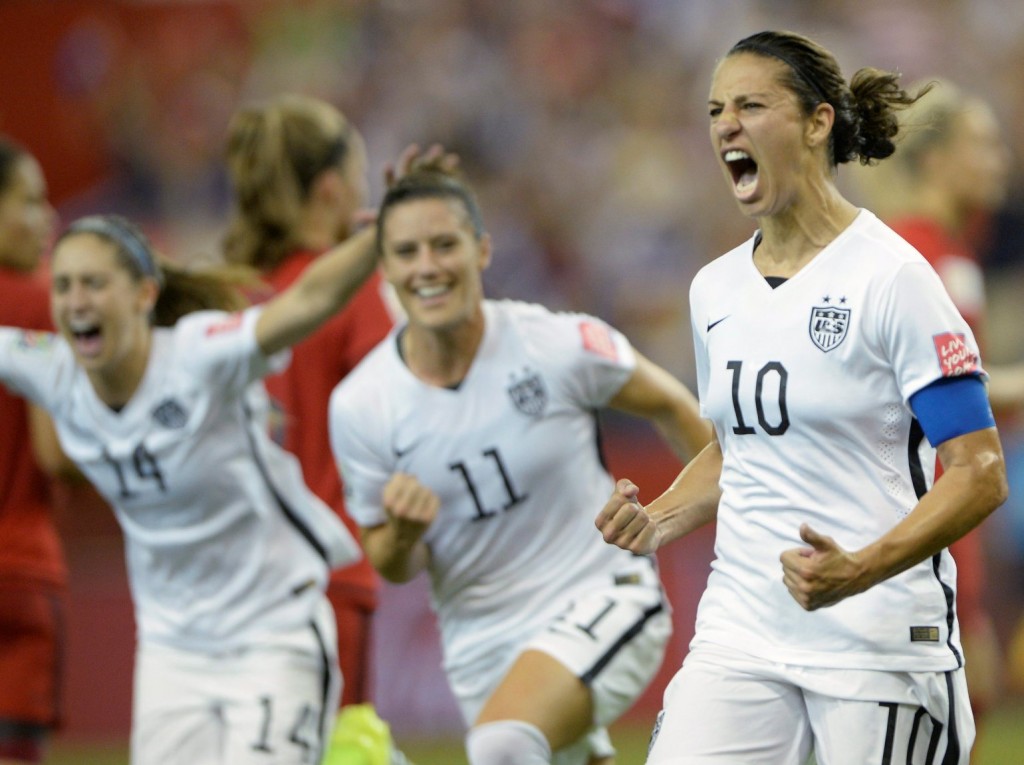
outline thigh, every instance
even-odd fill
[[[319,762],[332,725],[340,691],[332,622],[328,629],[314,629],[312,625],[294,634],[272,636],[266,646],[213,655],[161,646],[142,645],[137,655],[132,740],[132,765],[312,765]],[[317,620],[334,618],[327,610]]]
[[[661,665],[671,633],[671,616],[660,586],[610,586],[579,599],[527,644],[528,649],[548,654],[561,664],[588,689],[592,705],[592,723],[601,726],[611,723],[630,707],[647,687]]]
[[[329,668],[320,657],[294,651],[258,650],[248,651],[230,680],[232,689],[224,703],[226,765],[314,765],[320,761],[337,706],[337,694],[331,691],[333,682]]]
[[[703,658],[698,651],[692,651],[665,691],[664,706],[655,725],[647,762],[651,765],[801,765],[808,759],[811,747],[810,728],[801,690],[790,684]]]
[[[223,761],[224,729],[221,713],[221,700],[214,691],[212,679],[219,676],[224,667],[218,659],[206,659],[162,646],[142,643],[136,652],[130,749],[132,765],[218,765]]]
[[[934,682],[922,682],[918,687],[919,704],[839,699],[807,692],[806,700],[814,736],[817,765],[824,765],[968,765],[974,738],[974,725],[962,670],[936,674]]]
[[[64,596],[59,590],[27,585],[1,585],[0,590],[0,677],[4,678],[0,685],[0,745],[11,738],[43,738],[46,731],[56,726],[59,718],[60,679],[62,670],[64,607]]]

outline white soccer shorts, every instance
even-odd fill
[[[548,653],[590,687],[594,706],[595,727],[586,739],[556,753],[554,762],[564,764],[589,761],[591,756],[610,756],[615,754],[604,726],[614,721],[634,703],[660,668],[671,631],[671,612],[654,569],[647,574],[630,573],[621,583],[595,590],[576,600],[547,626],[523,644],[505,646],[488,654],[486,669],[481,661],[470,672],[488,672],[489,678],[478,693],[460,692],[459,684],[450,678],[464,717],[468,722],[475,720],[486,701],[519,655],[528,649]]]
[[[975,731],[963,670],[931,673],[897,673],[850,670],[812,669],[775,664],[725,650],[698,648],[690,652],[665,692],[664,708],[655,726],[647,765],[805,765],[813,753],[819,765],[934,765],[941,763],[967,765]]]
[[[221,654],[209,654],[150,644],[140,645],[136,655],[130,761],[135,765],[315,765],[319,763],[334,720],[341,688],[333,620],[328,611],[327,618],[320,617],[300,632],[275,638],[275,644]]]

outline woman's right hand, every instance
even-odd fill
[[[639,555],[653,554],[661,543],[656,521],[638,501],[639,491],[638,487],[627,479],[620,479],[615,490],[604,507],[597,516],[595,523],[606,542]]]
[[[396,537],[396,541],[406,544],[414,543],[423,535],[436,518],[440,505],[439,499],[433,491],[419,482],[415,476],[403,473],[396,473],[389,480],[382,491],[382,504]]]

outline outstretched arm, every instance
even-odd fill
[[[637,353],[637,365],[629,380],[609,403],[609,407],[649,420],[654,425],[679,458],[685,462],[700,452],[711,438],[711,428],[708,422],[700,417],[698,404],[694,395],[678,380],[664,369]]]
[[[832,605],[902,572],[942,550],[974,528],[1005,501],[1008,494],[1004,459],[996,428],[987,428],[952,438],[939,445],[938,450],[944,473],[906,517],[878,540],[855,552],[844,551],[831,537],[822,535],[805,524],[799,533],[808,546],[784,551],[781,556],[784,582],[792,595],[803,608],[811,610]]]

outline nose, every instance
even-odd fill
[[[438,267],[437,262],[436,253],[433,247],[428,243],[424,242],[419,245],[417,249],[414,264],[417,272],[419,273],[436,271]]]
[[[726,107],[717,115],[713,124],[713,130],[716,135],[721,138],[727,138],[736,134],[740,129],[740,124],[735,111]]]
[[[63,291],[59,299],[70,312],[75,313],[88,306],[88,290],[79,282],[72,281]]]

